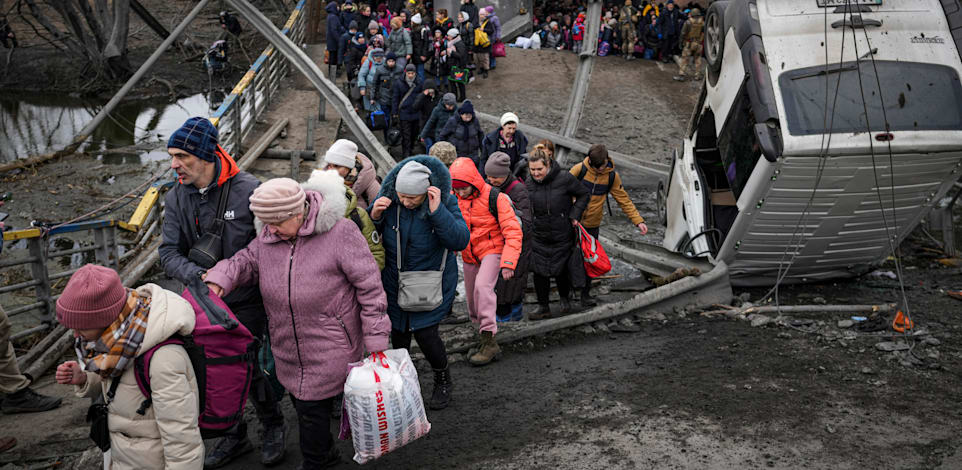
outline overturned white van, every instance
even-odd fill
[[[773,285],[781,273],[784,282],[801,282],[860,275],[883,261],[962,174],[962,63],[959,56],[962,21],[959,0],[717,0],[706,13],[706,52],[708,72],[682,146],[676,153],[668,179],[659,186],[659,209],[667,227],[663,244],[667,249],[728,264],[735,285]]]

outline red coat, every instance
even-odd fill
[[[458,203],[463,217],[471,233],[469,245],[461,252],[463,262],[478,265],[484,257],[491,254],[501,254],[501,268],[516,269],[522,246],[523,235],[520,221],[507,194],[499,194],[497,200],[497,220],[492,214],[489,208],[491,186],[484,182],[473,161],[468,158],[457,158],[449,169],[452,179],[466,182],[477,189],[470,198],[458,198]]]

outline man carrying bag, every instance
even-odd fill
[[[178,183],[165,197],[166,210],[163,225],[163,240],[159,250],[160,259],[166,273],[186,285],[193,279],[205,276],[206,270],[222,259],[229,258],[248,245],[255,235],[254,218],[249,208],[249,197],[260,183],[253,175],[240,171],[235,162],[218,144],[218,131],[207,118],[193,117],[171,135],[168,145],[172,169],[177,173]],[[284,457],[285,439],[283,417],[276,397],[259,368],[255,368],[250,395],[263,429],[261,460],[265,465],[278,464]],[[243,325],[259,340],[266,334],[266,315],[258,289],[246,289],[233,292],[223,299]],[[241,421],[235,429],[214,445],[205,458],[205,468],[217,468],[254,449],[247,436],[246,421]]]

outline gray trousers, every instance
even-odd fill
[[[0,394],[10,394],[26,388],[29,384],[29,380],[21,373],[18,367],[13,346],[10,340],[10,325],[9,320],[4,311],[0,307]]]

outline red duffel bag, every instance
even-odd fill
[[[600,243],[579,223],[577,226],[580,234],[580,243],[583,256],[584,264],[587,276],[594,278],[603,275],[611,270],[611,265],[610,260]]]

